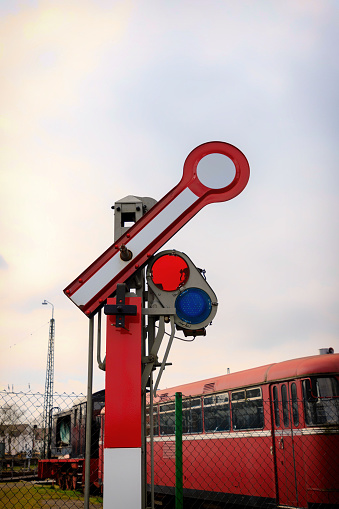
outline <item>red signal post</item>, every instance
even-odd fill
[[[116,327],[117,315],[107,315],[106,372],[105,423],[104,458],[104,479],[108,481],[104,485],[104,508],[121,507],[141,508],[141,502],[141,344],[142,336],[141,297],[126,297],[126,305],[136,305],[138,313],[134,316],[126,316],[124,328]],[[107,300],[107,305],[116,305],[116,298]]]

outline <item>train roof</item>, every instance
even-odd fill
[[[339,354],[330,354],[326,355],[319,355],[300,358],[270,364],[229,374],[219,376],[191,383],[157,391],[157,396],[154,401],[158,402],[163,399],[172,398],[176,392],[180,392],[185,396],[189,396],[234,389],[244,387],[269,383],[283,379],[290,379],[297,378],[319,374],[339,374]]]

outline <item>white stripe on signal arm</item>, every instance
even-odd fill
[[[126,244],[128,248],[135,256],[148,247],[151,242],[157,237],[197,200],[198,198],[190,189],[186,188],[170,203],[150,222],[133,238]],[[72,295],[70,299],[79,307],[86,304],[113,279],[113,277],[126,267],[126,263],[120,259],[119,252],[118,252]],[[132,258],[131,264],[134,263]]]

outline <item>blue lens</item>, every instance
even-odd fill
[[[212,305],[209,295],[204,291],[198,288],[189,288],[178,295],[175,302],[176,313],[179,318],[189,324],[198,324],[206,320],[210,314]]]

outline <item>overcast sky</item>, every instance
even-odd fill
[[[338,98],[339,80],[338,47],[339,3],[334,0],[179,0],[111,1],[99,0],[0,0],[1,77],[0,290],[1,302],[0,389],[6,389],[44,391],[49,325],[52,307],[40,305],[45,298],[54,304],[56,325],[55,348],[55,388],[59,391],[86,391],[88,336],[88,319],[63,295],[63,290],[113,242],[113,203],[127,195],[150,196],[158,200],[179,182],[187,154],[199,144],[217,139],[235,145],[246,155],[252,172],[248,186],[235,200],[206,206],[165,246],[183,251],[202,269],[219,299],[218,313],[206,336],[189,344],[175,339],[161,388],[184,383],[273,362],[318,353],[319,348],[332,346],[339,351],[338,274]],[[94,366],[95,390],[104,387],[104,375]]]

